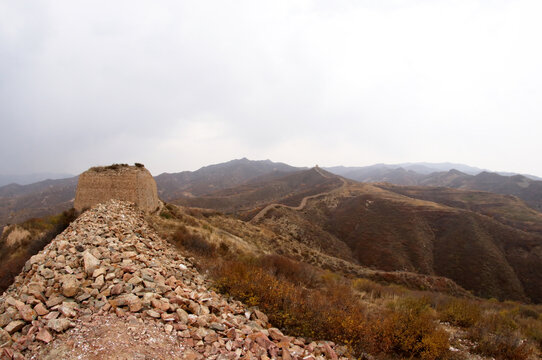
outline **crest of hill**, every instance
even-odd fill
[[[472,168],[461,166],[444,171],[436,169],[432,172],[422,171],[417,167],[407,166],[402,167],[380,164],[371,166],[355,168],[343,167],[328,168],[329,171],[353,180],[363,182],[387,182],[395,185],[416,186],[442,186],[460,189],[485,191],[505,195],[514,195],[526,202],[530,207],[538,211],[542,211],[542,181],[532,175],[502,174],[485,171],[471,172]],[[448,164],[451,166],[460,164]]]
[[[83,214],[39,253],[27,262],[22,273],[17,276],[14,283],[0,298],[0,352],[12,358],[64,359],[135,358],[171,359],[250,358],[277,358],[300,359],[323,354],[333,359],[339,359],[332,343],[322,342],[309,343],[302,339],[283,335],[280,330],[270,327],[266,315],[237,301],[231,301],[209,289],[205,278],[195,270],[193,264],[178,253],[174,246],[159,237],[144,219],[143,213],[126,202],[112,200],[104,204],[100,204]]]
[[[302,169],[282,163],[265,160],[254,161],[244,158],[223,163],[207,166],[195,171],[186,171],[175,173],[164,173],[154,177],[157,184],[158,193],[161,199],[168,201],[181,197],[200,196],[224,189],[240,185],[267,174],[274,174],[279,176]],[[0,187],[0,229],[3,225],[21,222],[33,217],[41,217],[55,214],[72,207],[76,191],[78,176],[69,179],[49,180],[24,186],[13,184]],[[116,168],[121,171],[128,166],[124,164],[118,164],[107,167],[96,167],[92,170],[99,173],[105,173]]]
[[[250,218],[255,210],[273,202],[291,206],[297,206],[303,198],[326,192],[339,187],[343,184],[339,177],[318,168],[285,173],[269,173],[249,181],[242,185],[221,190],[199,197],[183,197],[173,200],[175,204],[193,207],[209,208],[229,213],[238,213],[246,220]]]
[[[156,183],[148,170],[141,164],[136,163],[135,167],[124,164],[116,164],[104,167],[94,167],[81,174],[78,182],[74,204],[74,208],[79,211],[107,201],[113,199],[128,201],[134,203],[143,210],[148,211],[153,211],[157,209],[159,205]]]
[[[302,170],[300,169],[283,163],[273,162],[269,160],[259,160],[257,161],[244,158],[234,160],[227,162],[203,167],[196,171],[186,171],[178,173],[163,173],[156,177],[156,181],[160,192],[160,196],[166,201],[170,201],[182,197],[202,196],[217,191],[241,185],[258,177],[269,174],[278,173],[282,174]]]
[[[29,185],[20,185],[12,184],[0,188],[0,228],[7,224],[12,224],[19,223],[28,219],[33,218],[56,214],[69,209],[73,206],[73,201],[78,177],[72,177],[72,178],[56,180],[48,180]]]
[[[503,299],[542,301],[540,257],[542,242],[542,217],[517,198],[490,193],[448,189],[391,187],[387,185],[353,183],[315,168],[279,178],[220,191],[204,197],[180,199],[175,203],[211,209],[234,214],[239,218],[269,229],[294,243],[301,243],[311,248],[353,264],[388,271],[402,271],[447,277],[478,295]],[[463,176],[454,171],[453,176]]]

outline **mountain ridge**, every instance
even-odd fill
[[[542,295],[537,284],[542,285],[542,279],[531,275],[542,271],[542,258],[539,253],[542,248],[542,214],[531,209],[517,198],[491,193],[456,190],[441,199],[429,197],[433,188],[420,187],[418,192],[429,192],[427,197],[407,192],[403,187],[394,188],[385,184],[367,184],[344,180],[337,176],[332,188],[322,188],[321,183],[325,179],[313,169],[304,171],[319,179],[298,195],[299,184],[264,199],[261,195],[252,198],[252,189],[242,186],[215,193],[213,197],[200,197],[186,199],[178,204],[219,210],[266,227],[278,234],[358,265],[388,271],[403,271],[447,277],[480,296],[541,301]],[[268,183],[260,183],[256,189],[276,189],[282,180],[270,179]],[[491,254],[481,263],[475,261],[475,257]],[[461,252],[461,257],[447,256]],[[286,177],[300,176],[295,173]],[[473,278],[470,274],[480,274]]]

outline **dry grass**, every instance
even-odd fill
[[[508,359],[517,360],[524,360],[538,357],[542,348],[542,319],[535,305],[521,305],[511,302],[500,303],[495,301],[456,299],[452,298],[440,308],[440,320],[451,322],[450,323],[467,329],[468,338],[475,343],[473,351],[500,360]]]
[[[498,360],[524,360],[529,359],[530,355],[535,351],[533,344],[525,339],[522,334],[516,321],[505,311],[490,311],[468,331],[469,336],[476,344],[474,351],[487,356],[491,356]]]
[[[173,233],[170,241],[174,243],[177,246],[181,246],[188,250],[204,256],[214,256],[217,250],[217,246],[209,242],[205,237],[198,233],[190,231],[186,226],[182,225]]]
[[[9,241],[10,232],[5,232],[0,239],[0,294],[12,283],[14,278],[21,270],[27,260],[41,250],[53,239],[65,229],[66,229],[71,222],[77,218],[78,214],[73,208],[58,215],[42,218],[31,219],[19,225],[20,231],[25,231],[28,235],[14,243]]]
[[[542,307],[517,303],[478,299],[466,293],[464,298],[453,295],[457,293],[444,278],[422,277],[414,279],[403,278],[406,273],[398,272],[375,275],[370,279],[348,279],[334,270],[322,270],[323,262],[318,261],[311,265],[291,259],[295,251],[285,252],[289,257],[279,256],[276,251],[289,243],[268,229],[255,227],[230,217],[209,215],[198,209],[189,209],[167,206],[163,215],[155,217],[168,226],[169,235],[183,250],[187,250],[196,257],[196,265],[211,274],[215,281],[217,290],[236,298],[267,313],[272,323],[290,335],[329,340],[346,345],[356,355],[370,353],[378,359],[412,358],[431,359],[461,359],[461,354],[449,352],[448,336],[438,324],[439,321],[450,323],[453,327],[465,329],[459,332],[462,339],[471,341],[471,347],[465,350],[500,359],[535,359],[540,357],[542,333]],[[264,256],[261,252],[240,252],[238,244],[245,242],[272,254]],[[299,247],[301,258],[310,253]],[[226,246],[230,239],[234,239],[234,246]],[[406,286],[393,285],[398,281]],[[442,288],[442,292],[428,291]]]
[[[416,356],[422,359],[438,359],[447,356],[449,344],[447,334],[437,326],[435,315],[425,303],[422,307],[417,298],[398,301],[384,311],[376,313],[367,309],[353,289],[350,283],[339,276],[330,276],[327,272],[319,281],[315,281],[318,273],[314,270],[308,278],[302,274],[311,273],[311,269],[289,259],[274,256],[258,259],[223,261],[211,268],[219,291],[234,297],[251,306],[257,306],[268,315],[273,324],[290,334],[315,339],[326,339],[347,345],[353,354],[358,356],[365,352],[376,354],[388,354]],[[316,283],[322,286],[315,288]]]
[[[457,326],[464,327],[471,327],[480,321],[482,313],[479,303],[465,299],[451,299],[443,308],[441,311],[441,320],[445,321]]]

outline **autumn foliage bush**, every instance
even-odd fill
[[[250,306],[257,306],[268,315],[272,324],[293,335],[316,339],[326,339],[347,345],[354,355],[359,355],[364,352],[396,354],[414,356],[424,359],[439,359],[446,355],[449,347],[447,334],[437,328],[434,315],[425,304],[422,308],[416,301],[412,303],[399,303],[383,312],[374,315],[359,300],[350,283],[346,281],[322,282],[326,285],[315,289],[304,285],[298,276],[293,273],[296,266],[302,266],[288,259],[268,258],[267,259],[231,260],[219,263],[212,270],[217,290],[239,299]]]
[[[441,320],[446,321],[454,325],[462,327],[470,327],[475,325],[481,318],[481,308],[478,303],[467,299],[453,298],[445,305],[441,311]]]
[[[395,353],[405,357],[418,357],[422,359],[441,359],[448,351],[449,345],[448,334],[442,329],[437,326],[435,313],[431,308],[427,299],[421,298],[410,298],[400,298],[391,304],[391,308],[389,312],[385,312],[378,315],[378,321],[372,322],[369,334],[371,338],[370,343],[374,346],[373,352]]]
[[[466,329],[468,337],[474,345],[471,351],[500,360],[508,359],[515,360],[522,360],[531,359],[533,355],[542,348],[542,322],[537,311],[532,307],[525,305],[518,306],[513,303],[500,303],[496,301],[486,301],[467,299],[451,298],[439,307],[439,316],[441,320]]]
[[[295,284],[301,284],[312,288],[317,286],[321,283],[320,278],[320,271],[308,264],[296,261],[288,258],[284,256],[272,254],[263,256],[257,259],[258,264],[273,276],[289,280]]]
[[[498,360],[527,360],[535,350],[531,342],[525,339],[515,318],[514,312],[504,309],[499,311],[495,310],[491,310],[485,313],[481,319],[472,327],[468,331],[468,335],[476,344],[474,351],[487,356],[491,356]]]

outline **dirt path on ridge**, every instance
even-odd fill
[[[298,206],[292,206],[276,203],[269,204],[265,207],[248,222],[252,223],[256,223],[266,215],[269,210],[281,207],[286,208],[297,211],[303,210],[306,206],[308,201],[312,199],[327,195],[338,191],[342,189],[347,185],[347,181],[344,178],[336,176],[344,183],[340,187],[333,189],[329,191],[325,192],[304,197]],[[327,179],[332,178],[332,177],[322,172],[319,167],[314,167],[315,171],[319,173],[323,177]]]

